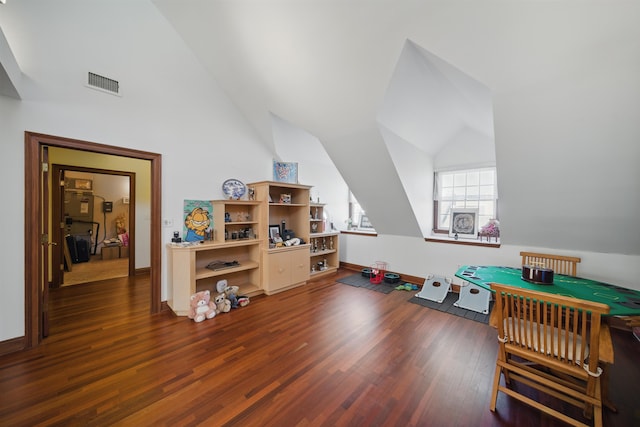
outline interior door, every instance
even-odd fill
[[[52,225],[50,237],[51,241],[57,243],[57,247],[52,248],[52,252],[51,263],[52,267],[49,282],[50,288],[59,288],[64,282],[64,275],[65,271],[71,271],[72,267],[68,248],[65,242],[64,203],[64,170],[60,165],[52,164],[49,173],[52,178],[51,191],[51,223]]]
[[[42,146],[42,150],[41,157],[42,161],[41,186],[42,191],[41,196],[41,227],[42,231],[41,238],[41,249],[42,269],[40,287],[40,294],[42,299],[41,310],[42,332],[42,338],[47,337],[49,333],[48,301],[49,291],[49,279],[50,275],[49,271],[51,251],[52,246],[56,246],[56,243],[51,241],[49,222],[49,201],[50,197],[49,180],[49,171],[48,150],[48,146]]]

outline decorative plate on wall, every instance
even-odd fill
[[[241,198],[246,192],[246,188],[245,184],[240,181],[236,179],[227,179],[222,185],[222,189],[224,194],[227,198],[237,200]]]

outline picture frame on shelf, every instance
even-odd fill
[[[298,162],[280,162],[273,160],[273,180],[277,182],[297,184],[298,182]]]
[[[359,222],[358,228],[363,229],[372,229],[374,228],[367,215],[361,215]]]
[[[269,238],[273,241],[275,241],[276,238],[280,236],[280,226],[277,224],[273,225],[269,225]]]
[[[291,204],[292,200],[292,197],[290,193],[284,193],[280,195],[280,197],[279,202],[282,203],[287,204]]]
[[[450,223],[449,236],[455,238],[460,238],[477,239],[478,233],[478,217],[479,213],[478,209],[472,208],[453,208],[451,212]]]

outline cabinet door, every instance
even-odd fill
[[[283,288],[291,284],[291,265],[290,252],[282,252],[270,253],[266,256],[268,268],[267,281],[264,285],[265,289],[269,291],[276,291],[281,288]]]
[[[291,282],[295,284],[296,283],[307,281],[309,279],[310,267],[310,261],[309,252],[308,248],[302,248],[291,253],[290,257],[291,261]]]

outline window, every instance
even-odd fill
[[[348,229],[357,229],[369,231],[375,231],[367,216],[365,211],[362,208],[356,199],[351,191],[349,191],[349,218],[351,222],[348,226]]]
[[[447,171],[435,172],[434,205],[434,233],[446,233],[449,229],[451,212],[452,208],[477,208],[479,212],[479,228],[491,219],[498,219],[497,204],[498,193],[497,193],[496,167]]]

